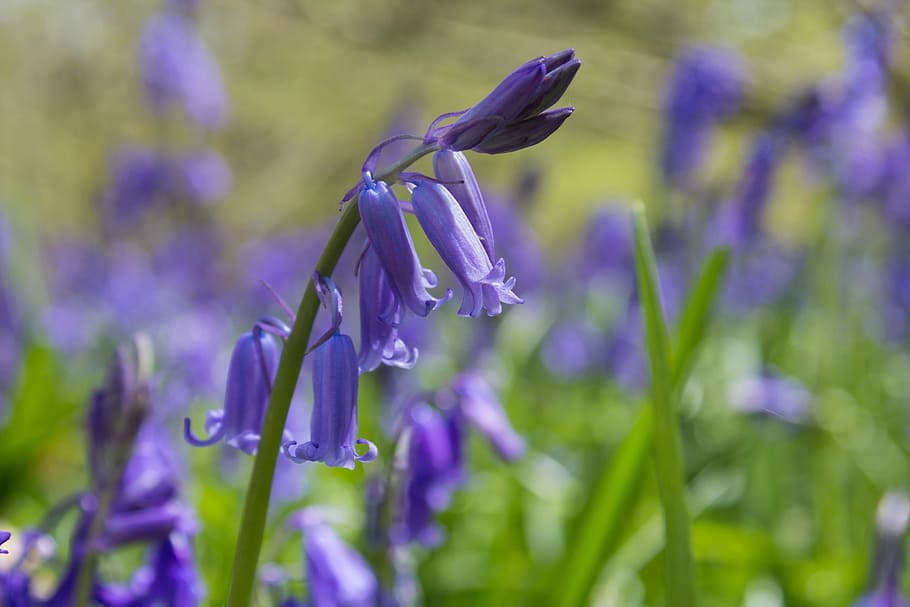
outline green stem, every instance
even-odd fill
[[[668,331],[664,320],[655,258],[642,207],[637,207],[634,213],[635,243],[636,250],[635,260],[643,312],[647,347],[651,371],[651,397],[653,406],[654,440],[654,451],[658,485],[664,513],[665,532],[666,604],[671,607],[695,607],[697,600],[690,534],[690,519],[686,498],[684,460],[678,421],[677,402],[680,390],[676,389],[674,381],[681,381],[681,376],[674,379],[673,360]]]
[[[262,428],[261,435],[245,500],[227,603],[227,607],[247,607],[251,604],[257,566],[263,540],[275,467],[291,401],[306,351],[319,303],[312,281],[310,281],[301,302],[290,334],[284,346]],[[357,203],[353,202],[346,205],[314,269],[322,275],[331,276],[360,219]],[[386,180],[395,176],[420,158],[439,149],[436,145],[423,144],[390,167],[375,174],[373,179]]]

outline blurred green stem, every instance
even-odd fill
[[[252,595],[266,522],[275,467],[291,401],[306,351],[319,303],[311,280],[300,303],[295,321],[283,349],[264,422],[250,480],[246,494],[240,530],[235,551],[234,564],[227,602],[227,607],[247,607],[252,604]],[[344,208],[341,216],[324,248],[315,268],[321,275],[330,276],[360,220],[357,202],[352,200]],[[395,176],[422,157],[437,150],[438,146],[422,144],[392,166],[376,173],[373,179],[386,180]]]
[[[635,260],[651,374],[651,396],[653,408],[654,439],[653,443],[658,482],[664,514],[665,538],[666,604],[670,607],[694,607],[697,603],[694,568],[691,548],[690,519],[686,499],[685,476],[681,438],[678,425],[677,403],[679,391],[674,386],[673,358],[660,295],[657,266],[643,210],[640,206],[634,210]]]

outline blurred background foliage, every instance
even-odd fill
[[[671,199],[659,186],[657,163],[662,95],[673,57],[690,44],[726,46],[743,54],[749,74],[743,108],[718,132],[701,177],[717,191],[731,190],[753,135],[807,85],[834,78],[843,67],[842,29],[863,3],[813,0],[626,0],[505,1],[211,0],[202,7],[199,30],[220,65],[231,105],[226,127],[215,134],[178,127],[173,116],[153,119],[143,105],[135,55],[144,24],[162,5],[154,0],[4,0],[0,5],[0,205],[12,237],[8,273],[26,301],[25,316],[37,326],[52,294],[44,279],[53,269],[45,248],[74,237],[98,238],[97,201],[107,185],[111,152],[127,144],[179,149],[203,142],[222,153],[233,174],[230,194],[209,211],[226,236],[228,258],[242,261],[246,244],[292,228],[320,226],[336,217],[340,196],[355,182],[363,157],[396,119],[418,132],[435,114],[469,107],[514,66],[530,58],[572,46],[584,63],[566,98],[578,111],[547,144],[504,157],[471,156],[483,187],[509,193],[529,168],[541,172],[541,187],[527,219],[543,242],[553,274],[564,272],[567,253],[580,244],[590,213],[606,201],[644,199],[654,220],[672,213]],[[709,335],[684,396],[684,433],[694,524],[694,545],[705,606],[845,606],[862,592],[871,560],[874,509],[884,490],[907,486],[910,359],[905,343],[883,343],[867,331],[869,309],[835,274],[845,252],[826,240],[831,192],[808,179],[795,159],[783,165],[770,205],[768,224],[785,242],[809,244],[806,305],[773,305],[744,317],[721,317]],[[499,462],[482,441],[471,439],[471,479],[441,519],[449,537],[442,548],[412,553],[427,605],[554,603],[559,598],[567,555],[579,548],[577,530],[609,465],[629,439],[643,396],[599,375],[565,379],[552,375],[539,356],[543,337],[562,312],[560,298],[507,313],[498,329],[497,355],[473,360],[459,319],[447,318],[437,337],[442,348],[493,372],[511,421],[532,447],[528,457],[511,467]],[[35,332],[28,340],[0,444],[0,522],[14,529],[34,524],[50,505],[85,485],[81,420],[90,389],[100,381],[114,335],[102,336],[84,355],[58,350]],[[215,450],[191,450],[178,442],[180,411],[173,421],[175,450],[189,472],[190,498],[201,522],[195,552],[214,606],[224,599],[248,463]],[[653,470],[639,459],[626,471],[637,486],[618,538],[597,573],[590,604],[628,606],[662,604],[660,510]],[[302,587],[299,540],[285,533],[281,516],[309,503],[335,507],[346,539],[362,547],[363,489],[371,470],[296,469],[299,493],[278,505],[263,560],[293,566],[292,587]],[[789,424],[746,416],[730,407],[730,387],[738,377],[771,367],[800,380],[812,395],[811,424]],[[382,436],[385,378],[369,375],[361,381],[361,428],[388,454],[393,448]],[[897,21],[892,75],[895,128],[901,127],[909,101],[906,22]],[[211,358],[224,369],[233,335],[254,320],[223,302],[209,312],[223,342]],[[438,389],[457,368],[458,361],[429,353],[419,384]],[[574,303],[602,316],[616,317],[615,306],[595,290]],[[120,563],[105,563],[111,576],[124,576],[141,556],[127,554]],[[220,395],[191,398],[195,418]],[[298,288],[307,281],[313,260],[300,256]],[[301,293],[282,292],[293,303]]]

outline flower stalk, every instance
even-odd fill
[[[245,498],[240,530],[236,546],[234,564],[227,602],[227,607],[244,607],[250,605],[266,522],[275,468],[287,417],[320,302],[312,281],[310,281],[299,306],[295,321],[283,349],[261,432],[261,436]],[[324,276],[331,276],[360,219],[357,203],[348,203],[343,209],[341,215],[318,260],[315,271]],[[422,157],[439,149],[437,144],[421,144],[393,165],[375,174],[375,180],[387,180],[394,177]]]

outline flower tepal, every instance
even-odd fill
[[[299,464],[308,461],[321,461],[329,466],[353,469],[355,460],[366,462],[374,460],[378,452],[375,445],[366,439],[356,439],[357,427],[357,401],[359,373],[357,356],[351,338],[340,332],[341,314],[341,294],[331,278],[318,275],[314,278],[323,305],[331,309],[333,320],[333,334],[313,352],[313,381],[314,395],[311,419],[311,440],[300,445],[293,441],[284,444],[284,454]],[[367,452],[361,456],[356,453],[355,444],[367,445]]]
[[[0,530],[0,554],[6,554],[10,553],[6,550],[2,549],[2,545],[10,539],[12,535],[10,532]]]
[[[458,314],[464,316],[476,317],[484,307],[490,317],[501,313],[502,303],[516,304],[524,301],[511,291],[515,283],[515,277],[506,280],[504,259],[500,259],[493,264],[478,235],[464,211],[446,187],[430,178],[416,173],[403,173],[400,178],[412,187],[412,202],[415,214],[428,239],[464,288],[464,295]]]
[[[423,317],[447,300],[450,294],[440,300],[427,293],[427,289],[436,286],[437,282],[432,272],[423,269],[418,258],[399,203],[389,186],[384,181],[374,181],[369,173],[365,172],[363,179],[364,184],[358,195],[358,209],[370,242],[380,262],[399,301],[417,315]]]

